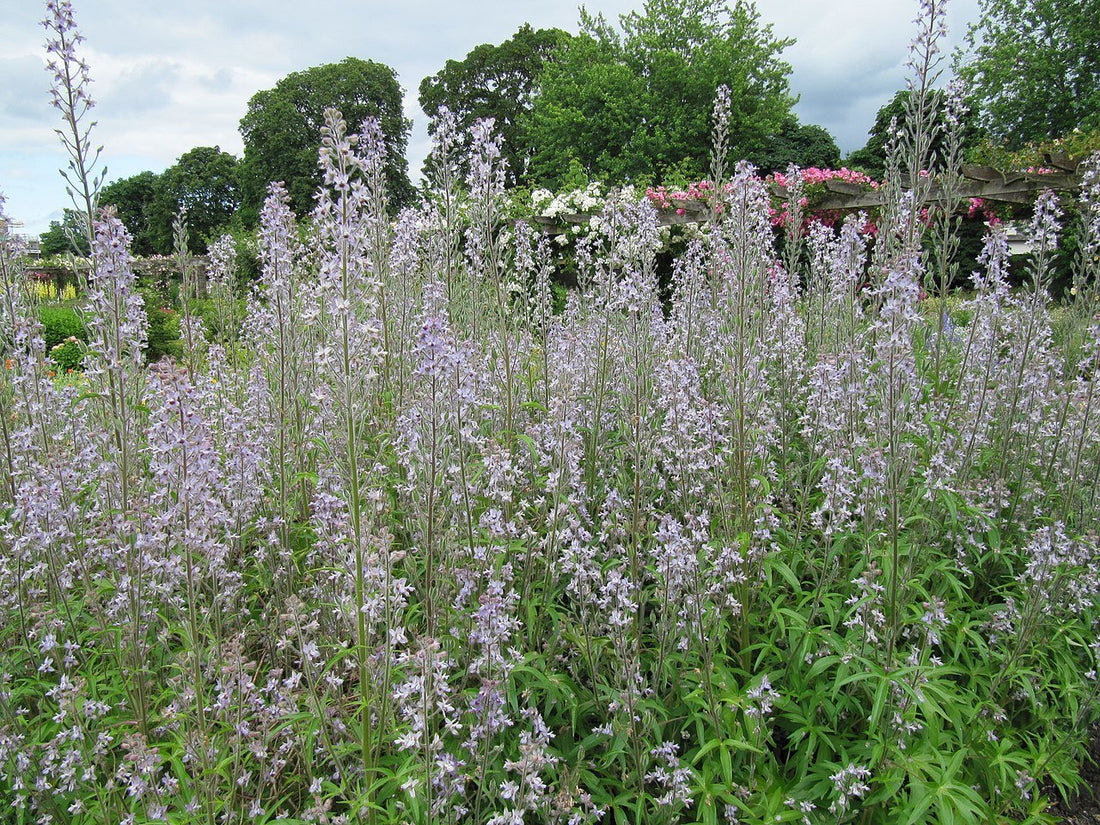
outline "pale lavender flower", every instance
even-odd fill
[[[745,711],[746,715],[752,718],[760,719],[772,714],[775,702],[782,696],[772,687],[769,676],[763,675],[759,684],[746,692],[747,705]]]
[[[773,271],[768,293],[768,319],[764,335],[764,350],[767,358],[765,370],[772,383],[775,400],[771,408],[775,417],[777,447],[780,452],[786,452],[797,431],[801,412],[805,407],[808,379],[805,320],[799,309],[799,287],[796,275],[777,265]],[[778,482],[778,478],[772,478],[773,483]]]
[[[114,777],[125,789],[126,796],[133,800],[142,801],[148,797],[157,798],[160,775],[163,768],[163,758],[156,747],[151,746],[145,737],[139,733],[132,733],[125,736],[122,745],[126,755],[120,762]]]
[[[373,307],[363,305],[377,287],[377,282],[368,265],[369,222],[371,218],[368,194],[362,180],[368,162],[354,150],[355,137],[347,134],[344,121],[335,109],[327,109],[325,115],[319,159],[324,184],[319,191],[313,216],[318,238],[319,281],[327,309],[340,324],[359,317],[365,309],[368,313]]]
[[[270,389],[259,364],[254,364],[245,377],[236,375],[222,348],[215,344],[208,352],[208,372],[201,381],[202,405],[216,441],[225,480],[225,500],[231,516],[234,536],[238,541],[259,510],[270,476],[271,467],[266,460],[266,451],[272,437]],[[234,384],[239,380],[244,380],[243,393],[238,393]]]
[[[504,770],[515,777],[502,781],[498,794],[508,805],[507,810],[489,819],[489,825],[505,825],[513,822],[522,824],[526,813],[548,813],[555,801],[552,797],[553,788],[547,784],[544,773],[559,761],[558,757],[552,755],[547,751],[553,736],[540,714],[532,708],[525,708],[520,714],[530,723],[530,729],[522,731],[519,736],[519,758],[504,762]]]
[[[546,235],[537,239],[529,224],[519,220],[515,225],[514,239],[517,280],[529,291],[530,297],[527,303],[529,319],[534,329],[545,337],[552,322],[553,300],[551,281],[553,270],[550,242]]]
[[[308,408],[316,399],[317,370],[313,367],[317,352],[311,352],[314,343],[317,313],[316,288],[308,288],[302,277],[301,250],[296,222],[285,187],[273,182],[261,211],[260,238],[261,281],[250,300],[242,337],[256,351],[256,360],[268,382],[267,398],[273,438],[264,445],[272,470],[277,505],[273,517],[278,526],[277,533],[283,552],[289,551],[290,536],[286,524],[304,509],[307,490],[300,480],[309,463],[310,439],[315,433],[315,417]]]
[[[456,356],[456,351],[451,334],[449,322],[445,316],[427,316],[421,325],[412,354],[416,360],[416,365],[413,371],[414,376],[425,379],[444,380],[448,377]]]
[[[47,16],[41,24],[50,33],[46,46],[47,55],[55,55],[47,63],[47,67],[54,77],[54,84],[51,89],[54,107],[63,110],[67,103],[65,99],[65,84],[72,83],[72,96],[88,110],[95,105],[87,92],[91,81],[88,65],[76,55],[76,47],[86,39],[77,29],[72,3],[68,0],[48,0],[46,6]]]
[[[1084,163],[1079,199],[1083,230],[1080,237],[1081,249],[1080,259],[1084,270],[1095,275],[1100,267],[1100,152],[1094,152]]]
[[[47,32],[46,50],[48,57],[46,68],[52,75],[51,104],[60,111],[65,122],[65,128],[55,130],[70,158],[68,169],[60,171],[68,186],[68,191],[78,209],[84,213],[86,232],[90,228],[96,205],[96,194],[106,172],[105,167],[95,174],[102,147],[93,149],[90,143],[94,121],[87,123],[87,116],[95,104],[90,94],[91,80],[89,66],[77,52],[77,48],[84,38],[77,29],[71,2],[67,0],[47,0],[46,16],[42,23]]]
[[[518,651],[511,646],[513,634],[521,627],[516,612],[518,596],[512,584],[512,567],[506,563],[496,570],[490,568],[484,571],[481,577],[484,581],[477,595],[477,603],[471,606],[458,602],[456,608],[470,612],[472,621],[468,638],[473,658],[468,666],[468,673],[476,677],[480,683],[476,695],[471,699],[468,710],[474,720],[468,727],[468,738],[464,745],[473,758],[479,754],[485,740],[491,741],[496,734],[514,724],[506,709],[506,688],[512,671],[520,658]]]
[[[479,119],[471,128],[471,147],[466,182],[470,193],[469,222],[466,232],[466,255],[475,288],[482,281],[488,281],[496,292],[494,299],[501,310],[504,290],[503,252],[499,227],[501,206],[505,187],[506,163],[502,154],[500,135],[494,132],[494,120],[490,118],[485,120]]]
[[[456,153],[459,143],[459,136],[456,116],[445,106],[440,106],[435,115],[432,132],[431,166],[437,183],[447,189],[449,185],[458,179],[458,171]]]
[[[657,585],[656,597],[662,606],[660,613],[661,634],[664,639],[674,638],[677,649],[686,650],[706,632],[703,626],[703,617],[707,614],[705,570],[701,569],[700,557],[708,539],[709,517],[704,513],[687,517],[684,524],[670,515],[664,513],[654,534],[654,543],[650,554]]]
[[[438,244],[441,240],[430,233],[430,211],[426,207],[421,209],[402,209],[393,228],[392,240],[389,245],[387,267],[391,279],[386,287],[388,320],[390,326],[387,347],[395,375],[394,382],[403,393],[411,358],[409,348],[415,337],[415,328],[421,307],[421,295],[428,256],[426,247],[434,242]]]
[[[369,117],[364,120],[358,138],[358,151],[363,160],[363,173],[367,199],[373,220],[380,222],[384,221],[388,204],[386,189],[385,166],[388,154],[384,133],[380,121],[374,117]]]
[[[658,806],[662,808],[678,809],[682,807],[690,807],[693,803],[691,788],[692,771],[682,764],[678,755],[679,748],[675,743],[666,741],[651,750],[650,754],[657,763],[645,776],[646,781],[654,783],[662,793],[655,800]]]
[[[970,110],[967,101],[967,89],[964,80],[959,77],[954,77],[947,83],[946,94],[946,99],[944,111],[944,119],[948,132],[953,132],[964,128],[964,121]]]
[[[711,146],[710,159],[711,175],[715,186],[720,187],[724,181],[729,144],[729,132],[732,102],[730,88],[722,83],[716,90],[711,116]]]
[[[290,200],[283,183],[270,183],[260,216],[260,255],[262,270],[262,279],[273,301],[283,297],[288,287],[300,250],[296,220],[290,208]]]
[[[461,730],[458,712],[454,706],[450,681],[453,664],[442,650],[438,640],[419,639],[397,656],[401,677],[393,685],[392,692],[401,725],[396,732],[395,742],[400,748],[421,754],[427,765],[426,773],[412,783],[412,790],[429,782],[433,788],[433,816],[440,816],[447,810],[460,817],[466,808],[457,801],[464,798],[466,779],[463,763],[446,750],[444,738],[457,736]]]
[[[879,580],[882,573],[873,561],[865,569],[861,575],[853,580],[852,584],[856,585],[856,591],[847,599],[846,604],[854,608],[852,614],[844,623],[845,627],[854,630],[860,644],[874,646],[886,635],[886,620],[884,604],[885,587]]]
[[[216,316],[215,340],[223,345],[236,338],[238,318],[236,303],[237,254],[235,240],[231,235],[225,234],[211,244],[208,251],[209,257],[209,265],[206,278],[206,289],[213,303]]]
[[[810,256],[810,274],[807,280],[807,335],[814,350],[823,348],[832,353],[839,353],[854,344],[854,339],[864,316],[863,302],[858,295],[867,264],[867,238],[859,231],[868,219],[861,213],[846,219],[838,236],[834,236],[828,228],[818,222],[811,225],[808,240]]]
[[[682,357],[690,357],[697,362],[702,359],[704,319],[711,310],[711,294],[708,283],[708,264],[706,247],[701,239],[696,238],[691,240],[682,254],[676,258],[673,267],[672,285],[673,289],[669,312],[670,320],[670,347]]]
[[[472,194],[475,198],[489,199],[499,197],[504,192],[505,167],[501,147],[501,137],[494,129],[495,123],[493,118],[478,120],[471,128],[472,145],[469,171],[466,182]]]
[[[991,227],[983,242],[983,247],[978,259],[979,263],[984,264],[984,268],[973,273],[971,278],[980,292],[994,294],[1003,298],[1008,293],[1008,262],[1010,255],[1007,237],[1007,227],[1003,224],[997,224]]]
[[[930,84],[934,78],[935,68],[942,61],[940,43],[947,37],[946,10],[946,0],[921,0],[920,11],[913,21],[918,28],[918,32],[909,46],[909,58],[906,65],[912,73],[908,81],[910,89],[919,88],[924,84]]]
[[[188,573],[210,587],[218,602],[227,605],[240,585],[239,577],[227,568],[230,517],[223,498],[225,483],[210,427],[202,413],[199,396],[186,371],[164,363],[154,372],[149,385],[148,404],[150,409],[148,430],[149,468],[155,491],[149,501],[157,513],[152,522],[163,537],[168,553],[180,553],[182,564],[193,567]],[[198,596],[196,588],[187,598]]]
[[[89,287],[87,324],[94,347],[86,359],[86,372],[98,376],[103,369],[117,374],[121,370],[138,370],[143,364],[148,322],[142,297],[137,291],[130,250],[131,236],[119,219],[111,212],[104,212],[96,222],[92,256],[94,261],[93,280]]]
[[[612,637],[621,640],[625,638],[625,633],[630,627],[637,609],[636,588],[620,570],[612,569],[606,574],[600,588],[596,603],[604,613],[607,630]]]
[[[949,626],[950,620],[946,612],[946,602],[935,596],[931,596],[929,601],[922,603],[923,613],[920,622],[926,645],[940,645],[940,633]]]
[[[838,814],[848,810],[852,802],[862,797],[870,791],[870,786],[867,782],[871,776],[870,768],[850,762],[848,765],[830,776],[837,798],[829,807],[831,813]]]
[[[655,411],[662,423],[654,443],[656,463],[662,476],[663,485],[670,495],[702,500],[728,457],[729,423],[722,408],[704,395],[700,370],[692,358],[673,358],[656,363],[653,378]]]
[[[1026,547],[1027,567],[1017,578],[1025,588],[1029,605],[1045,614],[1066,612],[1081,613],[1093,606],[1100,589],[1100,571],[1096,566],[1097,550],[1095,537],[1069,538],[1062,523],[1039,528]]]
[[[207,273],[207,283],[208,289],[217,290],[222,289],[232,294],[236,273],[236,249],[234,237],[225,233],[211,244],[208,251],[209,259],[209,269]]]
[[[1037,255],[1049,255],[1058,249],[1058,239],[1060,231],[1060,220],[1062,212],[1057,196],[1050,190],[1044,190],[1039,196],[1035,205],[1033,215],[1028,228],[1028,235]]]

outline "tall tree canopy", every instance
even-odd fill
[[[42,256],[62,255],[70,253],[74,253],[85,256],[89,254],[89,244],[86,232],[86,220],[79,211],[67,208],[63,210],[63,221],[51,221],[46,232],[41,234],[39,251]]]
[[[763,149],[769,136],[780,131],[794,102],[788,83],[790,67],[779,55],[793,41],[774,38],[770,26],[762,26],[753,4],[739,0],[731,5],[721,0],[648,0],[642,12],[620,16],[621,34],[602,17],[581,12],[581,34],[569,41],[546,67],[530,118],[529,132],[535,151],[531,165],[534,179],[549,186],[559,186],[575,160],[589,175],[611,183],[662,179],[667,175],[702,177],[708,169],[710,118],[715,91],[724,83],[732,92],[731,131],[733,155],[746,158]]]
[[[440,107],[445,106],[453,113],[461,133],[459,139],[460,155],[465,156],[470,141],[468,130],[478,119],[494,118],[496,131],[502,136],[503,152],[508,165],[511,184],[524,181],[529,159],[533,153],[533,145],[527,131],[526,114],[530,112],[544,65],[558,47],[570,40],[568,32],[557,29],[533,29],[525,23],[513,37],[499,45],[482,44],[475,48],[461,61],[449,60],[439,72],[422,80],[419,89],[419,104],[433,122]]]
[[[980,0],[979,21],[968,31],[969,54],[958,67],[980,111],[981,123],[993,137],[1016,149],[1028,143],[1070,134],[1074,129],[1100,128],[1100,13],[1095,0]]]
[[[157,253],[156,241],[150,228],[150,219],[157,192],[159,176],[151,171],[144,171],[128,177],[116,180],[105,186],[100,190],[99,201],[100,205],[115,205],[117,215],[130,232],[132,237],[131,249],[137,255],[148,255]]]
[[[908,90],[900,90],[878,110],[866,144],[849,155],[846,162],[881,181],[885,174],[886,152],[892,122],[896,121],[900,127],[905,127],[909,114],[909,103],[912,93]],[[928,96],[928,104],[934,113],[932,124],[933,133],[930,149],[932,170],[937,169],[945,154],[944,132],[946,125],[942,117],[947,104],[945,93],[937,89],[931,89]],[[968,146],[978,139],[978,130],[973,112],[963,122],[963,144]]]
[[[385,137],[387,149],[386,175],[391,203],[396,207],[407,203],[412,193],[405,155],[411,122],[403,116],[401,88],[393,69],[381,63],[349,57],[339,63],[323,65],[291,74],[279,81],[273,89],[258,92],[251,99],[240,126],[245,148],[240,173],[244,201],[242,211],[246,222],[255,222],[270,182],[281,181],[285,183],[294,210],[302,216],[312,210],[314,194],[321,182],[318,157],[325,111],[330,108],[339,109],[351,132],[356,132],[368,116],[378,117]]]
[[[215,147],[196,147],[183,155],[157,179],[153,201],[149,209],[149,228],[156,251],[165,254],[173,248],[173,224],[180,209],[186,209],[190,251],[198,253],[204,251],[215,234],[227,227],[241,203],[237,157]]]
[[[113,205],[119,218],[131,233],[133,252],[143,255],[171,253],[174,245],[173,224],[181,208],[186,209],[190,251],[197,253],[204,252],[208,243],[231,223],[241,203],[238,158],[215,147],[196,147],[180,157],[175,164],[159,175],[148,171],[114,181],[100,190],[100,205]]]
[[[768,137],[763,147],[748,158],[757,168],[761,174],[785,170],[792,164],[802,168],[816,167],[821,168],[835,168],[840,162],[840,150],[835,140],[828,130],[821,126],[810,124],[802,124],[792,114],[784,123],[778,132]]]

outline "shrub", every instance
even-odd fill
[[[43,334],[46,350],[50,351],[55,347],[71,339],[87,342],[87,332],[84,324],[76,310],[70,307],[42,305],[39,309],[39,317],[43,326]]]
[[[71,336],[62,342],[55,345],[49,349],[49,357],[58,373],[63,374],[82,370],[85,348],[84,343],[74,336]]]
[[[145,304],[148,320],[148,336],[145,352],[147,363],[154,363],[165,357],[179,358],[182,353],[182,346],[180,330],[180,317],[177,311],[153,302]],[[154,298],[155,294],[146,293],[148,298]]]

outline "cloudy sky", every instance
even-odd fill
[[[92,69],[95,125],[93,141],[103,145],[108,181],[146,170],[161,172],[192,147],[215,145],[238,156],[244,151],[237,128],[249,98],[291,72],[353,56],[382,62],[394,68],[406,93],[406,114],[415,121],[408,154],[414,179],[427,149],[426,119],[415,101],[420,79],[437,71],[447,59],[462,59],[476,44],[506,41],[525,21],[537,28],[556,27],[576,32],[579,2],[571,0],[201,0],[74,0],[77,25],[86,38],[82,53]],[[791,87],[801,98],[795,110],[802,122],[826,126],[845,153],[863,145],[877,109],[905,84],[907,47],[915,31],[916,0],[757,0],[757,10],[778,36],[797,39],[782,55],[792,65]],[[69,200],[58,171],[68,160],[53,131],[61,122],[49,103],[42,20],[45,2],[6,0],[0,26],[0,190],[7,198],[6,211],[30,235],[41,233]],[[978,0],[953,0],[948,9],[949,45],[958,44],[977,13]],[[584,6],[615,21],[620,13],[641,9],[644,0],[589,0]]]

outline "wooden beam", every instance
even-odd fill
[[[1066,172],[1077,173],[1082,165],[1084,158],[1072,158],[1066,153],[1053,151],[1044,153],[1043,158],[1045,163],[1050,167]]]
[[[1081,173],[1066,171],[1050,174],[1026,173],[1003,173],[991,167],[967,164],[962,167],[963,178],[953,196],[957,208],[970,198],[1021,204],[1033,203],[1036,193],[1046,190],[1065,191],[1080,189],[1083,177]],[[886,194],[880,190],[869,190],[858,184],[833,179],[825,181],[826,195],[814,203],[810,211],[852,210],[881,207]],[[659,220],[660,225],[675,225],[705,221],[708,215],[708,209],[697,201],[673,200],[674,209],[660,212]],[[593,215],[573,213],[553,218],[535,217],[530,220],[546,234],[557,235],[566,233],[568,226],[587,223]],[[926,203],[943,203],[947,198],[943,185],[933,180],[926,194]],[[788,193],[786,188],[773,184],[768,187],[773,196],[784,198]],[[1058,158],[1066,165],[1077,162]]]
[[[1045,190],[1064,191],[1080,188],[1082,177],[1076,174],[1030,174],[1010,178],[1006,177],[992,180],[966,179],[959,186],[957,194],[958,199],[981,198],[987,200],[1020,203],[1030,202],[1034,198],[1029,196]],[[883,205],[884,192],[878,191],[865,191],[857,195],[847,196],[839,194],[828,195],[814,204],[812,208],[825,210],[870,208]],[[933,184],[927,195],[927,200],[936,203],[944,202],[946,196],[941,185]]]
[[[850,195],[859,195],[866,191],[865,187],[861,184],[835,179],[828,179],[823,182],[826,190],[834,193]]]
[[[962,173],[964,177],[970,180],[983,181],[1004,181],[1004,175],[993,167],[974,164],[962,164]]]

